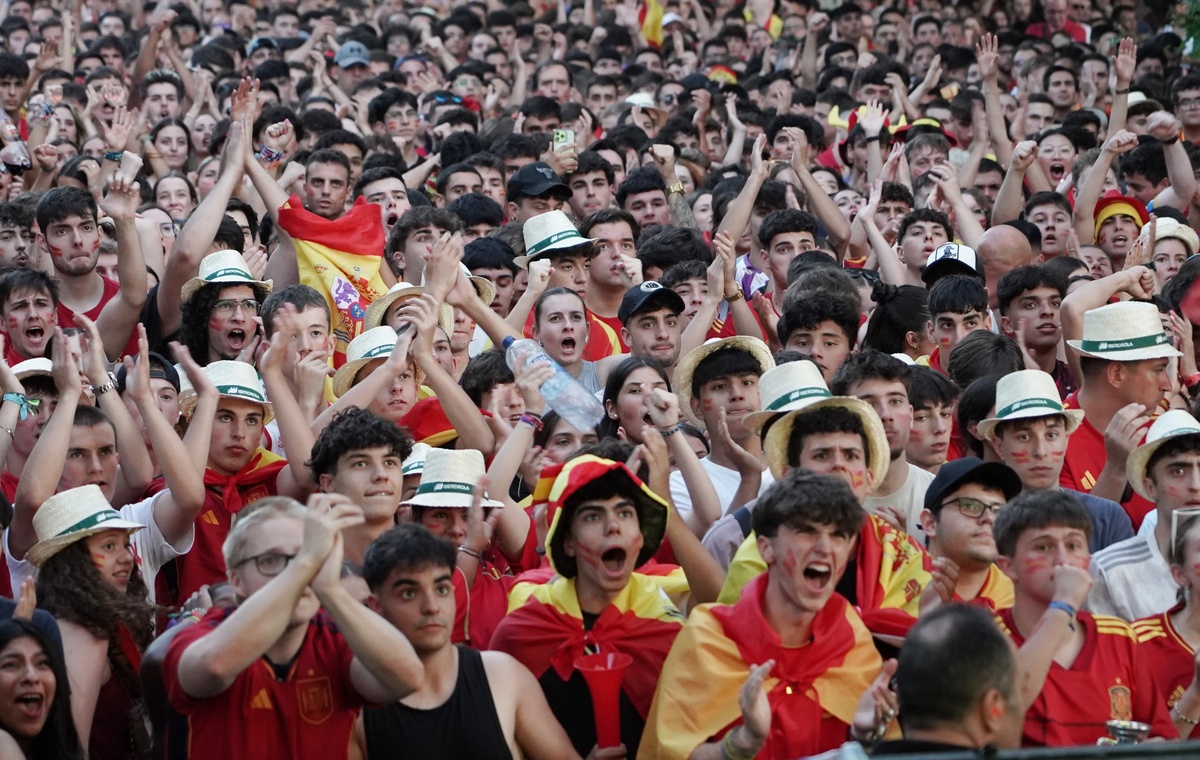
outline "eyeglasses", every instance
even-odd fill
[[[175,236],[179,233],[180,226],[174,223],[169,222],[167,223],[160,223],[160,234],[166,236]]]
[[[1186,109],[1196,107],[1200,107],[1200,98],[1192,98],[1188,99],[1176,100],[1176,106],[1180,109]]]
[[[942,504],[943,508],[952,504],[956,505],[962,515],[975,519],[981,518],[988,509],[992,510],[994,514],[998,514],[1001,508],[1005,506],[1004,503],[988,503],[969,497],[960,497]]]
[[[239,561],[234,567],[240,567],[252,561],[258,573],[265,577],[274,577],[280,574],[297,555],[293,554],[284,554],[276,552],[268,552]]]
[[[227,316],[232,315],[239,306],[244,311],[252,315],[258,315],[260,309],[260,305],[256,300],[250,299],[239,300],[237,299],[227,299],[218,301],[214,304],[213,311],[222,316]]]

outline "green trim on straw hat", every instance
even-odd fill
[[[213,282],[222,281],[221,278],[236,276],[249,282],[254,281],[252,276],[248,271],[235,267],[228,267],[207,274],[202,279],[209,282]]]
[[[813,397],[832,397],[830,391],[825,388],[815,387],[795,389],[776,399],[762,411],[775,411],[782,408],[788,404],[801,399]]]
[[[590,242],[588,238],[584,238],[576,229],[572,229],[562,230],[553,234],[527,249],[526,254],[527,258],[533,258],[561,241],[574,238],[578,240],[580,245]]]
[[[229,397],[246,399],[258,403],[267,403],[266,397],[258,390],[244,386],[231,384],[232,385],[220,385],[216,386],[219,395]]]
[[[1019,400],[999,410],[995,413],[995,417],[1001,419],[1005,418],[1019,411],[1030,408],[1044,408],[1049,410],[1053,413],[1061,413],[1065,409],[1060,400],[1047,398],[1029,398]]]
[[[96,512],[75,523],[61,530],[50,538],[56,538],[80,532],[109,522],[116,521],[126,522],[118,511],[110,509]]]
[[[1168,343],[1168,336],[1164,332],[1159,334],[1121,340],[1081,340],[1078,345],[1081,350],[1089,352],[1103,352],[1132,350],[1146,348],[1150,348]]]
[[[428,482],[423,480],[415,493],[417,495],[433,493],[460,493],[470,495],[474,493],[474,486],[468,483],[448,481],[436,481]]]

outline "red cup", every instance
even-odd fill
[[[582,656],[575,660],[574,667],[582,673],[588,686],[592,697],[598,747],[603,748],[619,746],[621,742],[620,719],[620,691],[625,671],[632,662],[632,656],[617,652],[602,652],[594,654]]]

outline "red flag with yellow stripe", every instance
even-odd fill
[[[334,368],[340,367],[346,360],[346,345],[362,332],[367,306],[388,289],[380,274],[385,246],[385,236],[378,208],[360,197],[348,213],[336,220],[327,220],[304,209],[298,196],[293,195],[279,211],[279,226],[294,239],[301,284],[314,288],[324,296],[329,305],[332,318],[332,332],[335,337]]]
[[[763,599],[769,577],[764,573],[748,583],[737,605],[701,605],[694,610],[667,657],[637,756],[641,760],[687,758],[700,745],[722,736],[741,722],[738,694],[752,667],[774,658],[776,663],[763,686],[772,710],[771,730],[758,756],[774,758],[804,757],[838,747],[844,742],[858,702],[883,665],[866,626],[846,600],[835,593],[813,619],[810,642],[801,648],[785,647],[764,616]]]
[[[657,48],[661,46],[664,37],[663,32],[663,26],[664,8],[659,0],[645,0],[639,11],[639,19],[643,36],[649,44]]]

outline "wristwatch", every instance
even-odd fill
[[[117,382],[115,375],[109,371],[108,376],[109,381],[103,385],[97,386],[93,385],[91,388],[93,396],[97,398],[103,394],[113,390],[116,388]]]
[[[679,194],[683,195],[685,192],[685,186],[682,181],[678,181],[667,188],[667,194]]]

